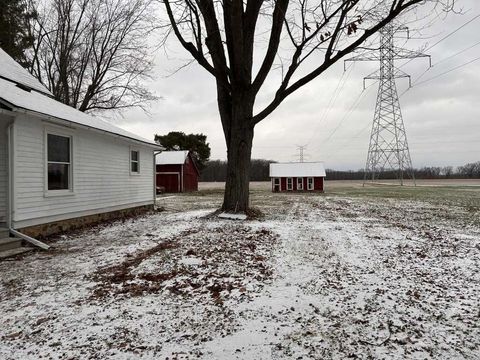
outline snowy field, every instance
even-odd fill
[[[268,184],[252,184],[252,205],[263,211],[264,217],[243,222],[224,220],[208,216],[221,204],[221,184],[202,184],[200,193],[160,197],[158,203],[164,210],[137,218],[112,223],[52,239],[53,251],[32,253],[0,263],[0,359],[346,359],[480,359],[480,188],[465,183],[452,188],[440,183],[433,187],[403,188],[391,186],[362,187],[357,183],[327,183],[327,194],[271,194]]]

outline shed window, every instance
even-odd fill
[[[62,136],[53,134],[47,134],[47,148],[48,190],[67,190],[71,189],[71,137]]]
[[[307,177],[307,189],[310,190],[314,190],[314,178],[309,177],[308,179]]]
[[[293,190],[293,178],[287,178],[287,190]]]
[[[139,151],[135,150],[131,150],[130,161],[130,167],[131,173],[135,173],[138,174],[140,169],[140,162]]]
[[[299,177],[298,179],[297,177],[297,190],[303,190],[303,178]]]

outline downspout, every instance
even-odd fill
[[[11,121],[7,128],[8,160],[7,164],[8,168],[8,204],[7,219],[7,223],[8,229],[12,229],[13,208],[14,204],[13,191],[14,181],[13,146],[12,141],[13,137],[12,135],[13,127],[13,121]]]
[[[156,158],[158,154],[160,154],[161,151],[154,151],[153,154],[154,154],[153,159],[153,168],[154,182],[153,180],[154,186],[153,192],[154,194],[154,206],[156,206],[157,187],[157,175],[156,162]]]
[[[8,223],[8,227],[10,234],[11,234],[28,242],[35,246],[39,247],[47,251],[51,247],[46,244],[24,234],[18,231],[13,228],[13,218],[15,206],[14,190],[15,178],[15,157],[14,134],[13,135],[14,128],[14,119],[9,125],[7,129],[8,155]]]

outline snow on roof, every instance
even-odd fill
[[[47,88],[46,88],[32,75],[12,58],[2,49],[0,47],[0,77],[35,90],[43,93],[51,95]]]
[[[154,142],[131,133],[98,118],[82,112],[74,108],[57,101],[50,97],[34,91],[30,92],[21,89],[11,82],[0,78],[0,101],[3,100],[15,108],[19,108],[67,121],[84,126],[96,129],[152,145],[160,146]]]
[[[323,162],[304,162],[300,163],[270,163],[270,177],[325,177],[326,174]]]
[[[184,164],[189,152],[190,151],[183,150],[179,151],[164,151],[157,155],[156,158],[156,164],[159,165],[177,165]]]

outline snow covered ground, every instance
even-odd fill
[[[259,189],[254,192],[252,202],[264,212],[264,218],[251,221],[231,221],[207,216],[219,205],[221,194],[216,191],[166,197],[158,201],[166,210],[129,220],[120,221],[53,239],[54,251],[35,253],[0,263],[0,359],[106,359],[198,359],[342,359],[346,358],[377,359],[480,359],[480,204],[466,206],[391,196],[354,196],[349,193],[318,195],[273,194]]]

